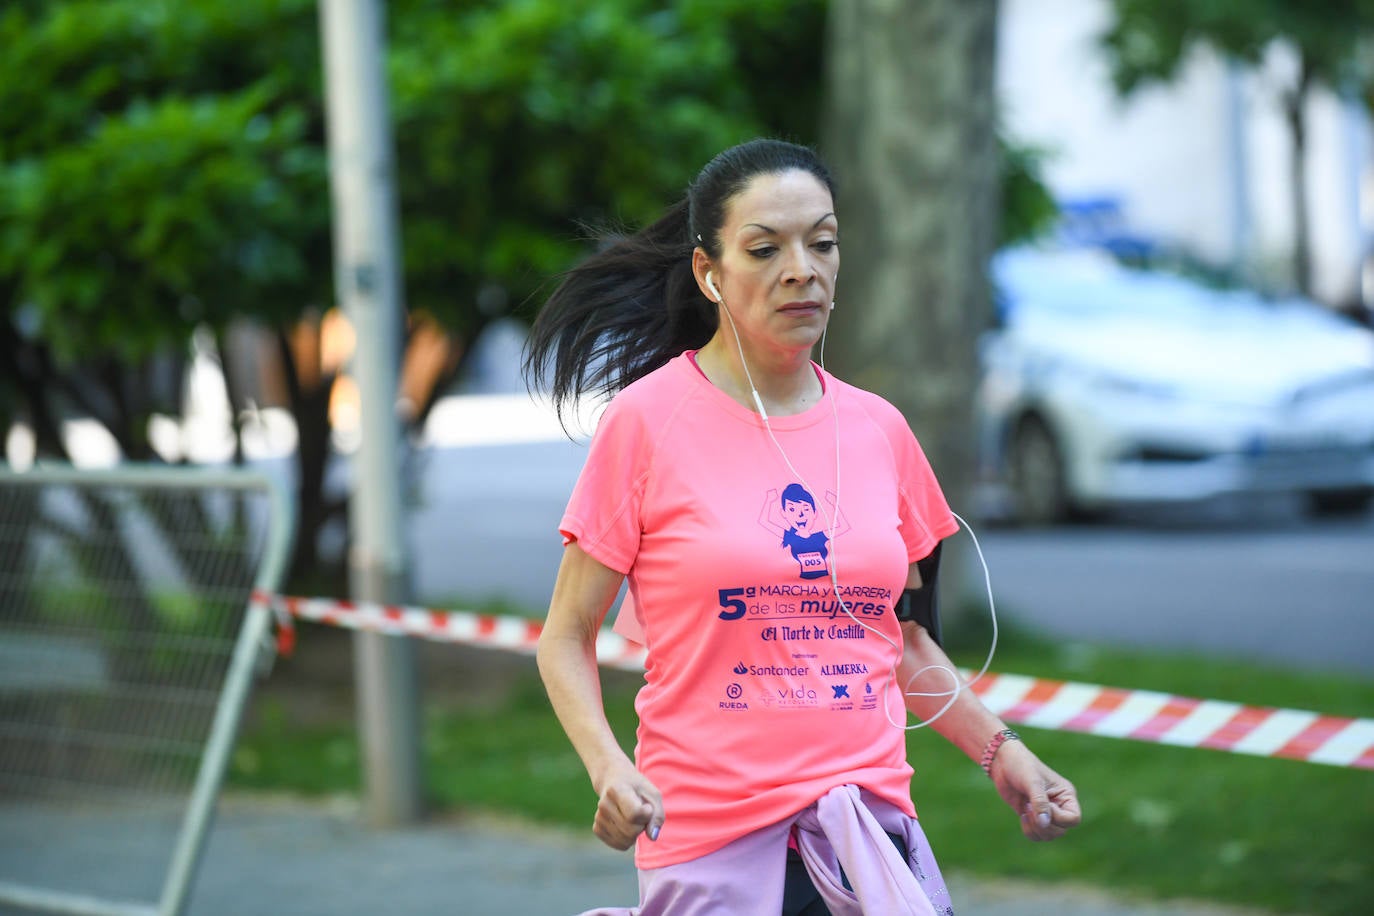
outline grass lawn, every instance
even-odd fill
[[[1275,911],[1338,915],[1365,912],[1374,898],[1374,772],[1123,740],[1018,728],[1037,754],[1077,784],[1086,822],[1066,839],[1047,845],[1023,841],[1016,820],[979,769],[931,731],[916,730],[907,739],[914,768],[913,797],[943,867],[949,871],[1050,882],[1070,881],[1158,899],[1184,897],[1259,907]],[[438,807],[495,810],[587,830],[595,801],[584,772],[553,716],[531,665],[525,665],[497,699],[475,704],[428,704],[424,761],[429,798]],[[1027,636],[1003,633],[993,670],[1347,716],[1374,715],[1374,682],[1346,677],[1302,674],[1198,657],[1136,653],[1075,645],[1057,647]],[[269,695],[239,743],[230,777],[231,787],[307,793],[356,793],[359,784],[358,754],[351,721],[304,726]],[[604,686],[612,723],[627,748],[633,747],[635,676],[611,671]],[[981,650],[953,651],[956,663],[977,669],[982,663]],[[986,646],[976,633],[957,638],[957,644]]]

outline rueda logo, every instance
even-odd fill
[[[718,705],[721,710],[742,711],[749,709],[748,702],[741,699],[743,693],[743,689],[740,684],[731,682],[725,689],[725,694],[728,699],[719,701]]]

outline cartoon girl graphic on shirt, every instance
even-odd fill
[[[788,549],[799,564],[799,574],[802,579],[825,578],[829,573],[829,537],[818,514],[814,498],[801,484],[791,483],[783,490],[780,499],[776,489],[767,491],[758,521],[760,525],[781,538],[781,546]],[[849,527],[842,516],[837,517],[835,536],[842,534]],[[827,493],[831,517],[836,517],[835,495]]]

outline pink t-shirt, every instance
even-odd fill
[[[835,786],[855,783],[913,815],[904,732],[891,723],[907,721],[899,688],[889,675],[899,656],[900,631],[892,611],[913,561],[928,556],[939,540],[958,530],[929,465],[902,415],[885,400],[822,373],[826,394],[818,404],[797,415],[769,418],[790,467],[756,415],[713,386],[684,354],[621,391],[604,412],[559,530],[600,563],[628,575],[630,628],[647,649],[645,684],[638,694],[637,767],[663,792],[666,821],[655,843],[640,836],[635,863],[646,870],[690,860],[803,809]]]

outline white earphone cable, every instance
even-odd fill
[[[957,701],[962,690],[977,682],[990,667],[997,645],[998,629],[995,605],[989,570],[980,545],[972,528],[961,516],[951,510],[951,514],[969,533],[982,566],[992,625],[992,636],[988,654],[981,669],[965,684],[955,669],[943,664],[933,664],[922,667],[909,677],[902,690],[903,698],[949,698],[931,717],[909,725],[903,725],[893,720],[888,704],[883,705],[885,717],[892,726],[907,731],[931,725],[947,712]],[[902,643],[893,641],[889,636],[857,618],[840,595],[836,535],[840,511],[840,444],[839,415],[833,386],[826,386],[823,396],[830,401],[835,429],[835,485],[833,514],[825,509],[823,498],[817,508],[826,517],[830,575],[835,600],[852,621],[877,636],[897,652],[898,660],[888,670],[881,693],[886,693],[887,685],[896,678],[904,648]],[[767,434],[788,469],[810,494],[817,492],[794,466],[774,433],[767,413],[748,367],[739,333],[730,311],[708,275],[708,282],[730,324],[745,375],[754,401]],[[952,690],[926,692],[911,690],[911,685],[924,673],[932,670],[944,671],[955,684]],[[824,370],[824,350],[828,321],[820,342],[820,365]]]

